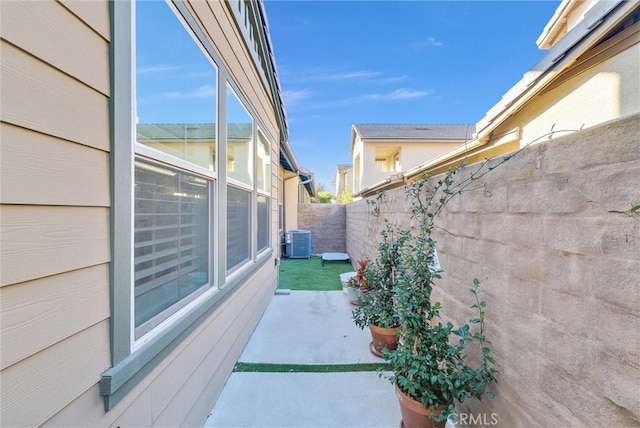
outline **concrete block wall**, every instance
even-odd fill
[[[435,297],[443,303],[443,311],[460,325],[470,318],[471,295],[468,290],[474,276],[481,279],[481,295],[487,303],[487,331],[500,374],[495,388],[496,400],[471,401],[458,406],[456,411],[484,415],[489,422],[494,413],[500,427],[552,426],[564,427],[640,425],[640,218],[611,212],[640,204],[640,116],[634,116],[525,148],[515,156],[480,179],[451,201],[438,220],[437,245],[444,276],[436,285]],[[403,187],[386,192],[378,202],[380,213],[375,217],[365,200],[347,206],[347,249],[353,258],[374,257],[383,217],[400,227],[413,228]],[[474,169],[472,164],[456,176],[458,180]]]
[[[324,252],[346,252],[346,209],[344,204],[319,204],[298,204],[298,229],[311,231],[312,245],[312,254],[320,254]]]

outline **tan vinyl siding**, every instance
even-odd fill
[[[2,408],[2,426],[17,427],[39,426],[64,407],[95,382],[100,375],[110,364],[109,349],[109,326],[107,320],[88,327],[81,332],[38,353],[2,371],[2,393],[0,397],[0,408]]]
[[[2,203],[11,204],[98,206],[109,206],[109,158],[106,152],[11,125],[2,123],[0,129],[2,136],[2,156],[0,160],[0,199]]]
[[[108,69],[108,45],[103,37],[73,15],[59,3],[47,1],[4,1],[0,7],[4,39],[34,56],[93,88],[105,95],[109,95],[109,75],[103,72]],[[30,27],[29,32],[23,30]]]
[[[0,356],[0,368],[4,369],[76,333],[85,326],[92,325],[109,318],[109,299],[108,290],[104,285],[108,280],[108,266],[104,264],[71,272],[48,277],[7,287],[0,288],[0,308],[2,315],[0,334],[2,338],[2,352]]]
[[[0,209],[2,250],[0,256],[0,263],[3,267],[0,285],[5,286],[108,262],[109,256],[108,212],[106,208],[11,205],[3,205]]]
[[[2,46],[2,77],[0,89],[2,94],[2,121],[43,133],[104,150],[109,150],[108,107],[108,100],[106,96],[94,90],[83,83],[32,56],[12,45],[3,41]],[[29,2],[12,2],[21,4]]]
[[[83,1],[73,0],[57,0],[63,5],[72,13],[86,24],[91,29],[102,36],[107,41],[111,41],[108,2],[100,0]]]
[[[77,14],[55,1],[27,2],[0,2],[2,49],[0,88],[2,94],[0,166],[0,242],[1,328],[2,426],[38,426],[66,407],[97,382],[101,373],[110,366],[108,262],[110,258],[108,212],[110,201],[108,153],[110,145],[108,104],[109,84],[108,46],[109,30],[108,2],[72,2]]]

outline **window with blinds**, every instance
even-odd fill
[[[231,270],[236,267],[242,264],[250,259],[251,238],[251,193],[233,186],[227,186],[227,270]]]
[[[203,178],[152,162],[138,158],[135,162],[134,283],[135,311],[135,337],[139,337],[186,304],[207,287],[209,278],[209,182]]]
[[[258,252],[268,248],[269,248],[270,222],[269,207],[269,198],[263,195],[258,195],[257,200],[257,234]]]

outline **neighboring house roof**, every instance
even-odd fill
[[[353,124],[352,127],[350,147],[350,154],[353,154],[353,150],[357,135],[363,140],[375,140],[388,141],[395,140],[409,142],[413,140],[417,142],[442,141],[458,140],[463,142],[472,138],[475,132],[475,124]]]
[[[356,130],[362,139],[401,139],[430,140],[452,140],[467,139],[472,137],[475,130],[475,124],[354,124],[353,126]]]
[[[313,174],[312,172],[304,168],[300,168],[298,175],[301,181],[301,183],[305,188],[310,197],[315,197],[316,195]]]
[[[182,140],[186,137],[192,140],[196,140],[200,139],[207,140],[212,140],[216,138],[216,123],[144,123],[136,125],[136,131],[139,136],[154,140],[169,140],[178,139]],[[248,123],[233,123],[227,125],[227,137],[231,139],[250,139],[252,130],[252,124]]]

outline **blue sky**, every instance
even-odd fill
[[[333,193],[332,181],[337,163],[351,163],[349,152],[350,131],[352,123],[475,123],[547,52],[538,49],[535,42],[560,1],[445,1],[295,1],[265,0],[267,15],[289,121],[290,142],[300,164],[314,172],[316,184],[321,183]]]

